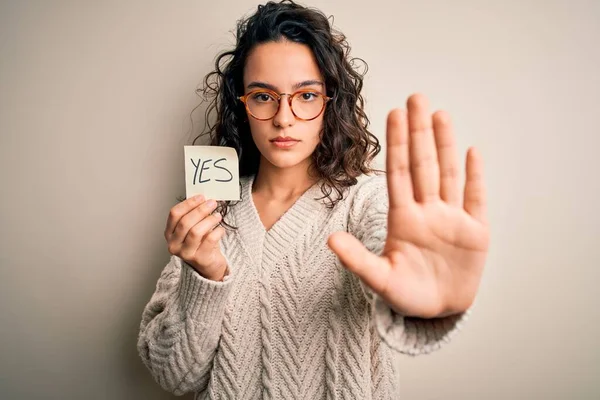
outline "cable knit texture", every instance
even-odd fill
[[[398,315],[354,275],[345,269],[326,243],[329,235],[339,230],[351,232],[374,253],[381,254],[387,233],[388,196],[385,175],[362,175],[332,210],[327,208],[318,183],[309,188],[267,232],[263,226],[251,196],[254,177],[241,178],[242,201],[231,207],[226,219],[240,229],[227,233],[221,241],[221,249],[228,262],[230,274],[223,283],[205,279],[177,256],[173,256],[161,274],[152,297],[143,312],[138,341],[138,353],[154,378],[164,389],[177,395],[195,391],[197,399],[400,399],[399,382],[395,359],[403,354],[413,356],[429,353],[438,349],[460,330],[471,311],[438,319],[423,319]]]

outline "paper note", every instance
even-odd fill
[[[203,194],[206,199],[223,200],[240,200],[238,157],[236,150],[230,147],[216,146],[184,146],[186,193],[186,199],[198,194]]]

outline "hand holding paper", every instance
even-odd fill
[[[222,280],[227,270],[227,262],[220,250],[219,242],[226,230],[218,225],[221,220],[221,213],[213,213],[217,205],[215,200],[205,200],[204,196],[198,195],[188,199],[174,206],[170,211],[164,235],[168,245],[168,249],[171,254],[176,255],[191,266],[205,278],[213,280]]]
[[[219,225],[223,216],[218,212],[214,212],[217,206],[216,200],[240,200],[238,158],[235,148],[216,146],[184,146],[186,194],[186,200],[174,206],[170,211],[164,235],[167,241],[169,252],[179,257],[206,278],[218,281],[222,280],[227,271],[227,262],[220,250],[219,242],[225,233],[225,229]]]

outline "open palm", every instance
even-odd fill
[[[473,302],[481,279],[489,244],[489,230],[486,214],[486,196],[483,178],[483,161],[474,148],[468,149],[466,163],[466,180],[462,196],[460,189],[458,161],[450,118],[446,112],[438,111],[433,116],[429,115],[427,98],[419,93],[408,97],[407,111],[396,109],[389,113],[387,123],[387,183],[389,200],[388,231],[384,249],[380,256],[372,253],[355,237],[345,232],[336,232],[330,236],[329,245],[348,269],[354,273],[397,312],[406,316],[429,318],[440,317],[466,311]]]

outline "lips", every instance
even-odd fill
[[[289,137],[279,137],[275,139],[270,140],[273,142],[278,142],[282,143],[291,142],[296,142],[299,140]]]

